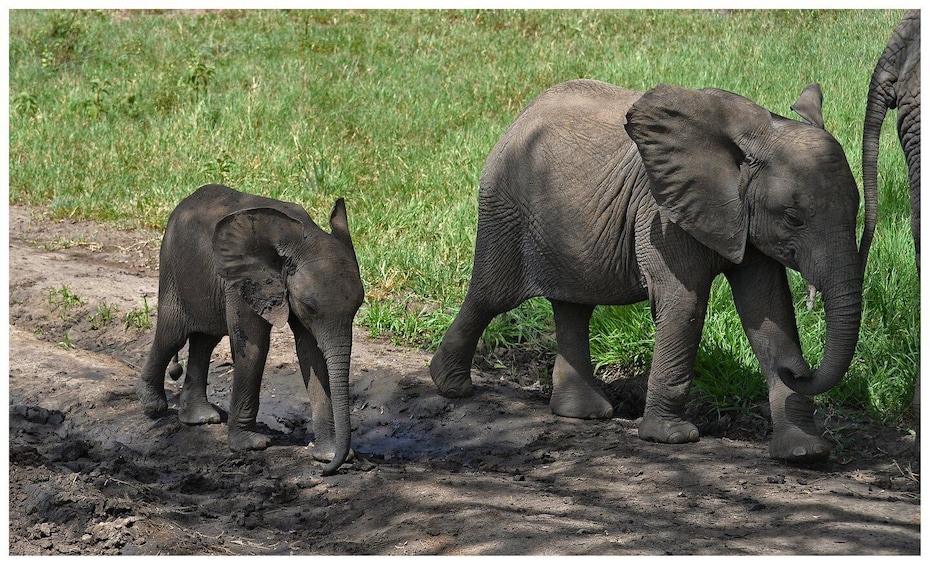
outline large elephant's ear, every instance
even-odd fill
[[[802,118],[802,122],[824,129],[825,127],[822,111],[823,94],[818,83],[810,83],[802,92],[798,99],[790,108]]]
[[[770,112],[746,99],[728,92],[715,90],[700,91],[662,84],[645,93],[627,112],[625,129],[636,144],[650,181],[650,189],[662,212],[701,243],[713,249],[734,263],[742,262],[748,235],[748,212],[744,200],[750,158],[735,141],[755,131],[764,130],[771,121]]]
[[[279,326],[285,323],[290,316],[284,272],[284,264],[287,256],[303,240],[303,226],[300,221],[272,208],[255,208],[238,211],[226,216],[217,224],[213,239],[214,262],[220,276],[230,284],[231,290],[240,294],[253,310],[274,326]]]

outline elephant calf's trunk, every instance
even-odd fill
[[[329,348],[324,345],[323,349],[330,378],[330,387],[332,404],[335,444],[333,458],[322,470],[322,476],[334,475],[338,469],[348,458],[351,451],[351,427],[349,411],[350,398],[349,387],[349,371],[351,352],[351,345],[343,345]],[[336,341],[343,343],[347,340],[351,344],[351,337]]]

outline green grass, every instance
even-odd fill
[[[861,130],[869,74],[902,12],[896,11],[269,11],[186,13],[131,11],[14,11],[10,13],[10,202],[48,205],[55,216],[93,218],[127,226],[162,227],[174,206],[200,184],[220,181],[242,190],[302,203],[323,224],[336,197],[345,196],[369,300],[359,321],[371,329],[430,348],[437,344],[468,287],[475,234],[477,178],[491,147],[526,103],[554,83],[583,76],[641,90],[665,81],[691,87],[715,86],[735,91],[784,116],[808,81],[822,84],[826,125],[843,145],[854,173],[859,177]],[[822,400],[834,406],[864,409],[895,423],[906,417],[919,359],[919,291],[909,239],[906,172],[890,115],[881,146],[881,218],[869,268],[862,339],[849,377]],[[698,362],[698,389],[723,407],[743,407],[766,392],[722,279],[715,285]],[[653,331],[646,304],[620,308],[599,308],[592,323],[592,348],[597,366],[618,365],[643,373],[649,366]],[[551,343],[551,313],[545,301],[534,300],[494,322],[484,337],[491,347]],[[823,337],[823,310],[805,311],[803,281],[794,279],[804,350],[816,362]]]

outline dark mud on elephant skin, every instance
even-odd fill
[[[154,331],[125,326],[126,313],[157,301],[157,232],[119,230],[90,223],[45,221],[42,211],[13,206],[10,212],[9,455],[10,555],[246,555],[321,554],[349,555],[628,554],[919,554],[919,464],[910,460],[912,436],[865,421],[828,415],[825,424],[840,447],[832,462],[813,468],[790,467],[768,459],[765,416],[702,422],[700,442],[682,447],[641,442],[636,436],[635,395],[624,418],[595,422],[560,418],[550,413],[547,396],[528,374],[547,371],[547,360],[530,361],[523,352],[495,351],[495,368],[479,359],[474,397],[455,401],[438,396],[428,374],[429,353],[369,338],[365,329],[356,328],[352,364],[352,445],[359,456],[331,477],[322,477],[308,450],[310,416],[289,332],[274,332],[262,390],[259,428],[273,440],[268,450],[241,454],[228,451],[225,424],[187,427],[176,420],[178,384],[168,381],[170,413],[154,421],[144,416],[133,391]],[[209,399],[224,412],[228,406],[231,362],[225,340],[217,349],[211,366]],[[49,301],[49,291],[65,286],[85,302],[65,310]],[[635,378],[611,375],[607,388],[613,400],[641,385]],[[111,322],[92,321],[102,304],[118,305]]]

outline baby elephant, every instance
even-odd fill
[[[301,206],[240,192],[221,185],[205,185],[181,202],[169,218],[160,252],[159,304],[155,336],[137,391],[146,414],[153,419],[168,411],[163,379],[170,363],[173,379],[181,375],[172,361],[185,343],[189,341],[189,361],[180,400],[179,419],[186,424],[220,423],[220,415],[205,397],[210,355],[223,336],[229,335],[234,364],[233,386],[229,409],[229,445],[232,450],[265,449],[270,439],[254,431],[259,402],[260,385],[269,347],[271,328],[287,322],[293,331],[301,373],[310,396],[315,440],[314,459],[330,462],[323,468],[323,475],[333,474],[350,455],[349,378],[353,319],[365,296],[342,198],[337,201],[330,217],[331,234],[319,228]]]

